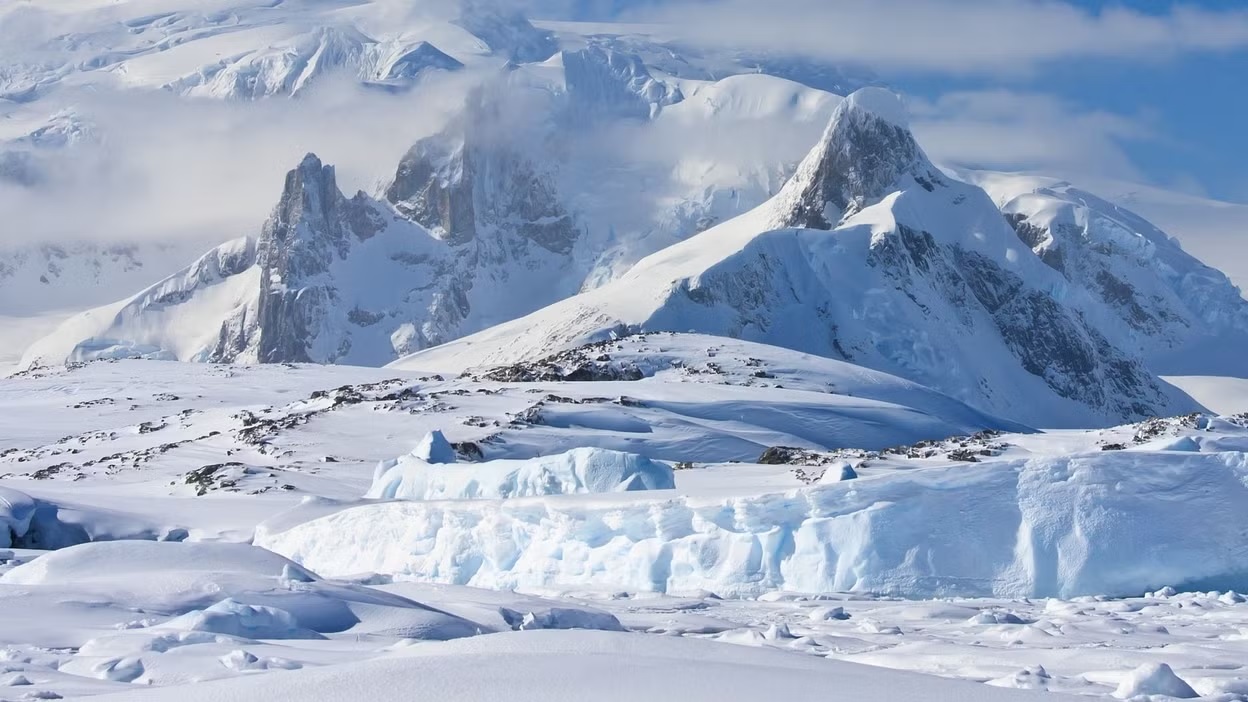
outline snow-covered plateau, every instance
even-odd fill
[[[65,699],[133,701],[706,700],[1017,702],[1090,698],[1248,702],[1248,256],[1248,207],[1080,173],[1002,173],[946,161],[928,102],[911,103],[869,70],[779,49],[732,48],[686,39],[680,25],[550,20],[541,14],[659,3],[571,2],[487,0],[0,0],[0,702]]]

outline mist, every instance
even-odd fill
[[[480,71],[430,75],[418,86],[400,95],[363,87],[351,76],[329,77],[296,98],[274,98],[249,102],[188,98],[166,91],[63,90],[38,102],[40,113],[71,114],[82,123],[82,137],[59,147],[19,146],[30,161],[28,182],[0,178],[0,211],[5,212],[0,238],[9,247],[48,241],[129,243],[183,240],[212,243],[257,232],[281,192],[285,173],[310,151],[336,167],[340,187],[349,194],[359,189],[371,192],[392,173],[402,154],[414,141],[441,128],[462,105],[465,94],[483,77]]]

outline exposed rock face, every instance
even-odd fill
[[[476,241],[490,249],[483,237],[504,238],[515,236],[558,254],[567,254],[574,248],[580,232],[572,216],[564,207],[552,179],[526,155],[491,137],[493,123],[502,117],[486,106],[470,110],[443,133],[418,141],[404,156],[384,196],[399,212],[433,232],[449,244],[457,246]]]
[[[795,227],[830,230],[843,219],[874,203],[901,185],[916,184],[930,191],[945,184],[945,177],[927,159],[908,129],[847,100],[834,117],[819,145],[800,164],[789,187],[787,199],[777,203],[774,225],[778,227]]]
[[[957,320],[941,320],[972,328],[977,324],[976,306],[992,321],[997,333],[1025,371],[1040,378],[1059,396],[1124,417],[1145,417],[1166,400],[1156,380],[1132,350],[1120,350],[1088,322],[1081,310],[1064,304],[1034,280],[1006,268],[997,260],[943,236],[941,241],[928,232],[897,222],[892,232],[871,237],[867,262],[882,271],[926,317],[934,317],[935,293],[956,313]],[[824,139],[801,166],[779,214],[783,225],[827,230],[893,192],[917,189],[939,195],[938,189],[949,189],[948,179],[931,164],[905,126],[853,103],[851,98],[834,119]],[[1119,286],[1105,298],[1109,303],[1124,292]]]
[[[327,275],[333,262],[347,258],[354,240],[364,240],[376,233],[385,224],[362,193],[349,201],[338,190],[332,166],[326,166],[310,153],[287,177],[281,200],[263,229],[257,244],[256,264],[260,269],[261,285],[252,333],[247,335],[248,322],[245,318],[226,320],[223,325],[221,341],[212,361],[230,361],[254,343],[259,362],[308,362],[329,360],[314,356],[309,346],[322,333],[327,311],[339,301],[336,282]],[[337,351],[343,354],[349,350],[347,346]]]
[[[421,41],[401,53],[388,65],[378,71],[379,77],[387,81],[401,81],[415,79],[428,70],[457,70],[463,67],[462,63],[443,52],[429,42]]]

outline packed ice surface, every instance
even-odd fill
[[[521,460],[500,460],[471,464],[457,464],[443,460],[425,460],[420,454],[429,454],[427,444],[433,444],[431,437],[440,436],[440,432],[433,432],[412,454],[378,464],[374,481],[365,497],[376,499],[447,500],[499,499],[530,496],[675,489],[671,467],[639,455],[605,449],[579,448],[557,455]],[[444,451],[436,451],[435,455],[444,456]]]

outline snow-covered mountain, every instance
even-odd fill
[[[1104,423],[1190,408],[1195,403],[1158,380],[1143,356],[1174,349],[1197,320],[1220,333],[1239,330],[1245,304],[1230,283],[1169,244],[1165,250],[1176,276],[1103,247],[1068,276],[1043,257],[1046,250],[1021,218],[1006,219],[982,189],[949,177],[930,163],[908,130],[903,109],[891,92],[864,88],[840,105],[824,136],[782,191],[764,206],[647,258],[616,282],[499,327],[402,361],[400,368],[487,365],[539,357],[559,348],[629,330],[688,330],[746,338],[851,361],[917,380],[989,411],[1038,425]],[[1123,286],[1105,286],[1112,270],[1144,291],[1133,308]],[[1220,299],[1229,311],[1209,317],[1208,299]]]
[[[777,195],[754,210],[654,254],[600,289],[602,262],[639,243],[635,235],[622,244],[594,235],[595,212],[568,196],[567,176],[586,164],[551,158],[551,125],[587,104],[574,87],[589,71],[566,72],[567,51],[540,69],[564,68],[562,91],[537,90],[554,108],[524,142],[499,136],[508,103],[480,95],[447,129],[412,146],[379,196],[341,194],[331,169],[310,156],[288,176],[281,200],[256,243],[236,242],[132,300],[85,314],[30,348],[24,362],[127,355],[230,362],[333,362],[372,365],[498,326],[405,363],[412,367],[450,358],[461,367],[528,360],[620,330],[688,330],[746,338],[845,360],[911,378],[990,412],[1035,425],[1108,423],[1191,409],[1196,403],[1156,378],[1197,340],[1220,341],[1244,333],[1246,304],[1226,278],[1187,255],[1146,221],[1078,190],[1050,188],[999,200],[933,166],[905,126],[904,108],[884,89],[865,88],[838,106],[820,142]],[[695,109],[719,119],[714,95],[655,88],[643,68],[602,51],[580,52],[575,61],[597,60],[592,105],[609,107],[652,99],[641,123],[691,118]],[[533,75],[507,75],[508,84],[533,85]],[[697,230],[669,230],[667,244]]]
[[[115,297],[119,291],[142,289],[179,270],[196,251],[197,245],[191,242],[113,244],[81,241],[61,244],[29,244],[0,247],[0,325],[5,330],[0,336],[0,366],[17,363],[28,345],[55,330],[59,324],[83,310],[98,305],[101,300]]]
[[[1222,272],[1202,263],[1181,249],[1177,242],[1150,222],[1131,211],[1061,180],[978,172],[967,172],[962,175],[982,186],[993,197],[1019,235],[1043,261],[1069,281],[1099,297],[1112,314],[1096,324],[1119,327],[1114,336],[1149,358],[1151,365],[1164,374],[1199,373],[1243,374],[1245,367],[1238,349],[1248,342],[1248,306],[1240,292]]]
[[[447,126],[413,145],[373,193],[343,193],[333,169],[311,155],[290,172],[268,222],[254,239],[232,241],[137,295],[71,319],[26,352],[24,363],[134,355],[216,362],[310,362],[376,365],[537,313],[486,333],[499,347],[454,355],[464,365],[532,359],[618,329],[695,331],[754,339],[865,365],[931,385],[987,411],[1034,424],[1100,424],[1191,408],[1193,401],[1156,379],[1218,360],[1218,372],[1238,372],[1230,345],[1245,334],[1245,302],[1224,276],[1193,259],[1148,222],[1072,186],[989,186],[991,198],[971,175],[951,175],[932,165],[906,128],[904,115],[883,90],[864,88],[846,105],[835,95],[774,76],[742,74],[750,61],[680,48],[644,34],[610,34],[571,22],[538,27],[522,17],[468,3],[453,16],[392,23],[372,4],[350,9],[331,4],[285,15],[277,38],[205,70],[201,54],[182,50],[210,39],[191,32],[211,25],[243,47],[266,28],[264,7],[238,10],[238,27],[201,14],[176,13],[134,25],[135,34],[181,38],[175,46],[132,36],[133,52],[105,66],[134,79],[140,59],[160,62],[168,79],[140,83],[221,97],[259,97],[298,93],[327,70],[348,69],[366,83],[417,79],[428,63],[476,65],[487,76]],[[771,134],[763,153],[737,148],[749,132]],[[712,81],[699,78],[732,64],[739,74]],[[822,140],[799,167],[796,162],[827,124]],[[89,51],[94,44],[78,36],[74,51]]]
[[[375,196],[342,194],[333,171],[311,155],[287,176],[281,199],[254,242],[232,242],[136,297],[83,314],[28,350],[27,362],[132,354],[187,360],[239,362],[311,361],[377,365],[517,317],[616,277],[639,258],[760,203],[776,191],[790,169],[785,151],[750,164],[707,164],[696,150],[674,162],[665,154],[653,161],[603,151],[591,138],[601,130],[622,129],[633,141],[716,129],[728,131],[781,122],[802,130],[822,122],[840,98],[769,76],[738,76],[716,83],[662,84],[634,57],[593,48],[562,52],[543,64],[510,70],[474,94],[466,108],[445,129],[413,144]]]

